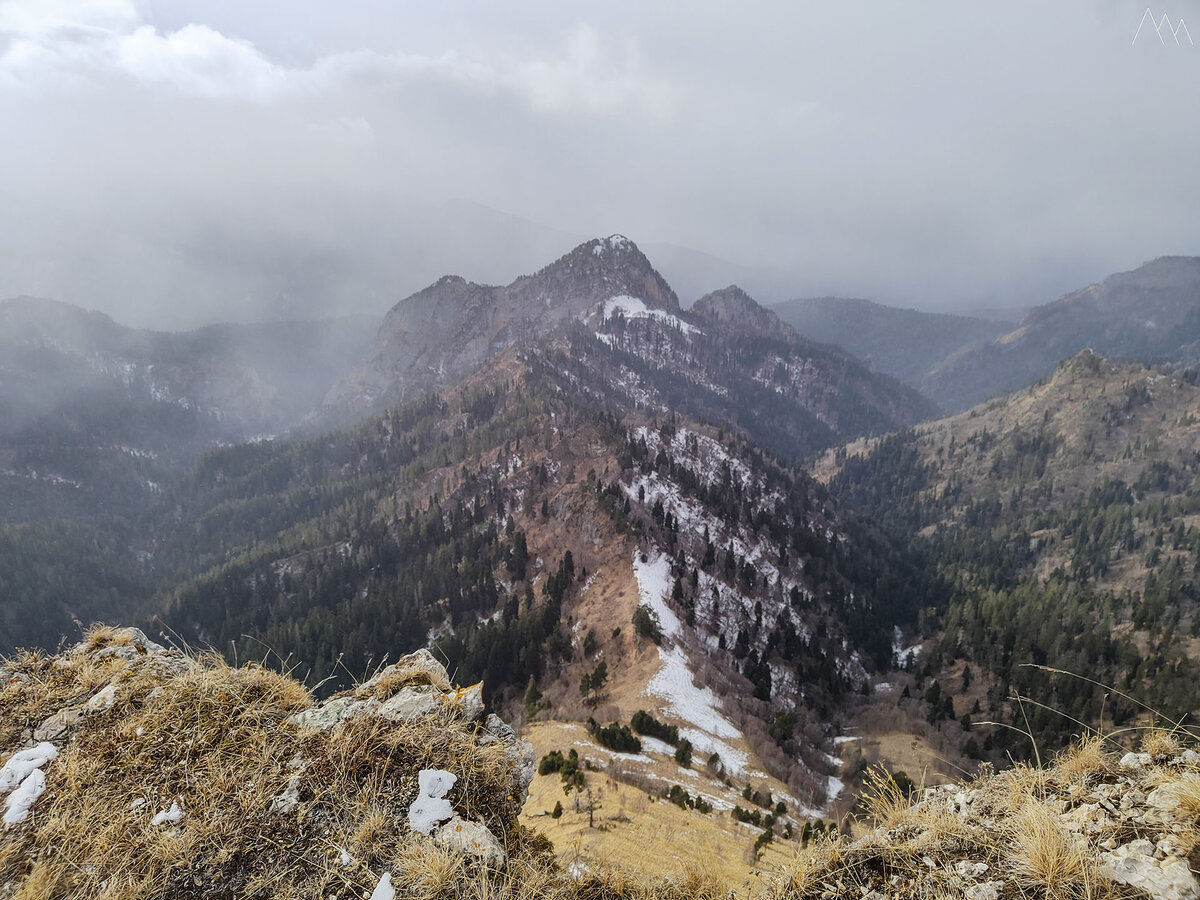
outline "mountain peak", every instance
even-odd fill
[[[773,312],[763,307],[737,285],[730,285],[725,288],[706,294],[693,305],[692,312],[706,321],[731,327],[750,335],[780,340],[795,341],[796,333]]]
[[[546,334],[571,322],[595,316],[612,300],[623,298],[640,301],[648,308],[672,314],[680,311],[677,295],[631,239],[615,234],[585,242],[532,275],[521,276],[507,286],[478,285],[450,275],[396,304],[386,316],[369,359],[350,374],[327,396],[325,407],[361,411],[452,382],[519,341]]]
[[[672,312],[680,311],[677,295],[633,241],[619,233],[586,241],[533,275],[519,279],[507,288],[511,292],[531,289],[542,296],[550,306],[579,307],[579,301],[586,297],[589,303],[600,302],[618,296],[631,296],[644,301],[650,306]]]
[[[587,243],[592,246],[593,255],[602,256],[608,253],[616,253],[629,252],[640,253],[635,243],[623,235],[615,233],[606,238],[596,239]]]

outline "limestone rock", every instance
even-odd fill
[[[1155,858],[1155,846],[1146,840],[1140,839],[1118,847],[1114,852],[1100,854],[1100,872],[1115,881],[1143,891],[1160,900],[1197,900],[1200,896],[1200,888],[1190,870],[1187,860],[1176,857],[1170,857],[1159,860]]]
[[[333,698],[319,705],[292,715],[286,720],[302,728],[320,731],[332,729],[348,719],[364,713],[368,709],[377,709],[380,704],[376,700],[362,701],[347,696]]]
[[[537,759],[533,748],[529,741],[517,738],[514,730],[495,714],[490,712],[486,717],[476,739],[477,743],[482,746],[498,743],[505,743],[505,759],[520,789],[520,798],[523,803],[528,797],[528,790],[537,769]]]
[[[76,726],[83,717],[82,711],[78,709],[61,709],[45,719],[33,732],[33,739],[40,742],[45,741],[55,741],[66,735],[68,731]]]
[[[90,654],[93,661],[114,656],[128,661],[132,661],[148,655],[162,654],[167,652],[166,648],[148,638],[140,629],[131,627],[115,630],[105,647],[95,650]],[[76,652],[86,652],[86,644],[80,644],[75,648]]]
[[[537,757],[532,745],[527,739],[520,739],[512,742],[506,750],[506,758],[521,791],[520,799],[522,803],[528,798],[528,789],[537,770]]]
[[[961,860],[954,864],[955,873],[962,878],[969,878],[976,879],[983,876],[988,870],[987,864],[980,862],[974,862],[967,860]]]
[[[982,883],[970,886],[964,892],[965,900],[1000,900],[1002,895],[1003,881],[988,881]]]
[[[1152,761],[1150,754],[1146,753],[1141,753],[1129,752],[1122,757],[1119,763],[1122,769],[1133,769],[1142,768],[1150,765]]]
[[[290,812],[299,804],[301,780],[299,774],[294,774],[289,777],[284,791],[272,798],[269,811],[275,814],[284,815]]]
[[[481,738],[488,735],[494,740],[503,740],[507,741],[515,739],[515,733],[513,729],[498,716],[493,713],[489,713],[486,718],[484,724],[486,735],[481,736],[480,743],[489,743],[492,741],[485,741]]]
[[[438,709],[441,694],[431,686],[423,685],[421,686],[407,686],[402,688],[394,695],[381,703],[377,709],[378,714],[392,721],[407,721],[429,715]]]
[[[484,709],[484,704],[482,692],[482,682],[471,686],[460,688],[446,694],[444,699],[447,704],[461,713],[466,720],[470,722],[478,719],[482,716]]]
[[[446,669],[433,655],[429,650],[423,648],[403,657],[395,663],[386,667],[359,687],[358,694],[373,692],[379,685],[393,683],[397,685],[429,685],[443,693],[451,690],[451,684]]]
[[[481,824],[463,819],[455,814],[450,820],[438,828],[434,836],[438,843],[477,859],[492,868],[501,868],[507,863],[507,856],[504,848],[490,830]]]
[[[91,714],[106,711],[114,705],[117,685],[110,683],[99,691],[89,699],[82,709],[84,713]]]

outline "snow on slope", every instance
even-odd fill
[[[625,295],[619,295],[609,299],[604,306],[603,318],[607,320],[619,312],[627,319],[638,318],[649,318],[671,326],[687,334],[700,333],[699,329],[674,315],[657,309],[650,308],[640,299]]]
[[[722,739],[738,739],[742,733],[720,712],[720,701],[710,687],[696,687],[685,651],[677,644],[667,649],[657,648],[662,667],[651,679],[644,693],[665,701],[664,713],[690,725],[680,729],[680,735],[689,740],[700,754],[718,753],[726,770],[742,776],[748,764],[748,755]],[[666,601],[673,582],[670,571],[670,559],[659,553],[644,560],[635,553],[634,568],[642,601],[656,613],[664,636],[677,639],[682,633],[682,623]]]

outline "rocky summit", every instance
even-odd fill
[[[620,235],[588,241],[532,275],[522,276],[506,286],[478,285],[455,275],[445,277],[394,306],[384,320],[368,358],[337,385],[325,400],[325,415],[333,415],[336,410],[364,411],[454,382],[517,342],[545,334],[572,320],[604,317],[606,303],[616,298],[629,298],[668,314],[680,311],[676,294],[632,241]]]
[[[387,883],[412,883],[448,866],[503,871],[538,853],[540,845],[514,823],[535,770],[531,747],[495,715],[485,713],[479,687],[453,688],[444,669],[426,650],[405,656],[360,685],[317,704],[300,684],[255,665],[232,669],[213,656],[193,656],[159,646],[137,629],[97,628],[81,643],[56,657],[23,652],[3,664],[0,791],[5,795],[4,829],[0,834],[0,897],[363,897]]]
[[[755,337],[795,342],[796,334],[791,327],[783,322],[776,313],[760,305],[737,285],[731,285],[726,288],[708,293],[699,299],[692,308],[692,312],[705,321]]]

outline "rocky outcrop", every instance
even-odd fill
[[[457,689],[442,666],[427,650],[409,654],[353,689],[318,702],[297,682],[259,667],[230,668],[214,656],[192,656],[157,644],[137,629],[101,628],[58,657],[23,652],[0,666],[0,791],[6,808],[0,838],[0,897],[25,894],[36,883],[46,896],[100,896],[108,883],[130,886],[121,896],[222,897],[292,897],[365,896],[381,884],[411,884],[415,865],[424,873],[435,856],[452,869],[506,873],[513,856],[528,857],[531,841],[515,821],[535,770],[532,747],[483,705],[481,684]]]
[[[1195,870],[1200,804],[1200,754],[1182,747],[1173,735],[1152,731],[1141,753],[1116,754],[1106,751],[1099,737],[1084,742],[1048,769],[1017,768],[996,774],[987,768],[974,782],[927,788],[907,801],[886,777],[878,779],[869,806],[880,820],[879,826],[854,842],[836,842],[813,849],[776,884],[776,894],[788,897],[963,896],[977,900],[1032,896],[1116,898],[1146,896],[1168,900],[1198,900],[1200,889]]]

